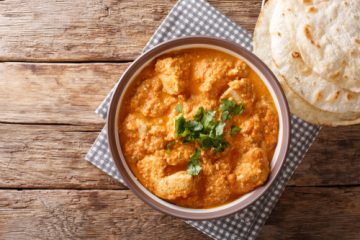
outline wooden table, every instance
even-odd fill
[[[140,201],[126,188],[84,160],[84,156],[103,126],[103,121],[94,114],[95,109],[132,60],[139,55],[143,47],[175,2],[163,0],[134,1],[98,0],[21,1],[0,0],[0,192],[0,239],[164,239],[206,239],[207,237],[178,219],[157,212]],[[360,126],[335,128],[323,128],[320,135],[293,177],[274,211],[261,232],[260,239],[360,239]],[[260,0],[245,1],[223,0],[210,2],[236,22],[252,32],[260,7]]]

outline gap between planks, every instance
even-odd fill
[[[49,191],[47,190],[56,191],[107,191],[118,191],[118,190],[122,191],[126,191],[131,190],[122,184],[123,188],[71,188],[47,188],[49,187],[41,188],[38,187],[34,188],[30,188],[32,187],[25,188],[1,187],[0,190],[17,191]],[[360,188],[360,184],[350,184],[346,185],[315,185],[311,186],[307,185],[292,185],[286,186],[285,190],[286,192],[286,189],[292,189],[311,188],[315,189],[317,188],[321,189],[322,188],[332,188],[336,189],[353,188]]]
[[[64,61],[48,60],[50,61],[39,60],[33,59],[35,60],[29,59],[31,60],[25,59],[19,59],[17,60],[12,60],[0,61],[0,63],[20,63],[18,64],[24,63],[43,64],[89,64],[107,64],[126,63],[130,63],[134,61],[136,59],[113,60],[101,60],[103,61],[97,60],[86,60],[72,61],[62,60]]]

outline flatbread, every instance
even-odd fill
[[[271,50],[274,63],[280,73],[288,83],[288,86],[310,104],[322,110],[327,111],[340,113],[351,112],[360,112],[360,94],[349,91],[337,86],[337,85],[322,78],[309,67],[304,62],[297,46],[294,30],[290,27],[292,26],[291,17],[287,17],[287,15],[292,15],[291,11],[288,11],[286,4],[295,0],[288,0],[286,1],[279,1],[274,10],[270,25],[271,45]]]
[[[294,114],[308,122],[315,124],[334,126],[343,125],[350,125],[360,123],[360,114],[349,113],[341,114],[322,111],[312,106],[306,102],[291,90],[287,85],[285,80],[281,77],[273,63],[271,55],[271,39],[269,30],[270,26],[270,21],[278,0],[269,0],[266,4],[260,14],[255,27],[253,40],[254,52],[273,72],[277,77],[282,86],[289,103],[290,110]]]
[[[360,92],[360,0],[334,0],[330,1],[318,0],[313,0],[312,2],[300,0],[293,0],[291,1],[284,1],[285,8],[289,13],[286,18],[288,22],[293,22],[291,28],[296,31],[296,41],[301,55],[306,65],[321,77],[336,84],[338,86],[354,92]]]
[[[290,108],[293,113],[308,122],[319,125],[332,126],[341,126],[359,124],[360,122],[360,113],[354,113],[350,112],[346,113],[334,113],[320,110],[316,108],[309,104],[300,97],[287,86],[286,81],[283,81],[282,85],[283,89],[286,93],[287,99],[288,99]]]

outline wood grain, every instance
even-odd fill
[[[341,127],[335,128],[327,127],[323,127],[314,143],[305,156],[305,158],[296,171],[289,184],[299,186],[317,186],[326,185],[330,186],[345,185],[356,185],[360,184],[360,125],[353,126]]]
[[[122,190],[116,191],[112,190],[92,191],[47,190],[19,191],[0,190],[0,239],[7,239],[118,239],[205,239],[202,234],[182,221],[163,214],[150,208],[135,196],[128,190]]]
[[[12,1],[0,1],[0,61],[113,61],[131,60],[140,54],[144,46],[176,1],[150,0],[146,1],[134,0],[119,1],[115,0],[96,0],[92,1],[82,0],[73,1],[69,0],[54,1],[48,0],[41,1],[31,0],[26,1],[14,0]],[[242,0],[238,1],[228,0],[221,1],[209,1],[217,8],[246,29],[252,30],[259,12],[261,0]]]
[[[187,225],[181,220],[166,216],[152,209],[143,203],[128,190],[94,190],[90,191],[64,190],[36,190],[28,191],[0,190],[0,239],[7,239],[134,239],[207,239],[204,235]],[[360,195],[360,187],[339,189],[299,187],[289,187],[285,192],[267,223],[261,232],[259,239],[357,239],[360,233],[360,210],[358,202]]]
[[[13,124],[0,124],[0,188],[65,188],[88,189],[120,189],[124,187],[89,163],[84,160],[85,155],[101,129],[96,126],[53,126]],[[349,185],[360,184],[360,176],[359,151],[360,139],[359,134],[360,126],[347,128],[340,128],[334,133],[334,128],[325,128],[304,160],[290,182],[289,186],[316,186]],[[344,145],[344,139],[349,143]]]
[[[1,109],[0,122],[9,122],[43,123],[60,124],[102,124],[103,120],[96,116],[94,112],[97,107],[115,84],[128,64],[51,64],[9,63],[0,63],[0,103]]]
[[[296,239],[305,239],[309,240],[316,239],[340,239],[344,240],[351,239],[359,239],[360,233],[360,207],[359,203],[360,195],[360,187],[326,188],[292,187],[287,189],[272,213],[266,224],[260,233],[259,239],[275,239],[279,240]]]
[[[84,159],[86,153],[93,143],[99,132],[97,127],[56,126],[26,125],[0,124],[0,188],[50,188],[103,189],[122,189],[125,187],[101,171]]]

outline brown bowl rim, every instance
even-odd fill
[[[152,207],[164,213],[180,218],[190,220],[207,220],[219,218],[227,216],[239,211],[247,207],[253,203],[265,193],[272,185],[278,175],[285,160],[289,148],[290,138],[290,113],[287,101],[284,93],[276,77],[266,65],[257,57],[249,51],[235,43],[224,39],[206,36],[189,36],[174,39],[161,43],[150,50],[144,53],[133,62],[123,74],[112,96],[107,117],[107,133],[110,152],[117,168],[127,185],[139,198]],[[278,111],[282,111],[284,117],[278,120],[282,122],[283,128],[283,146],[281,146],[277,160],[266,183],[262,186],[252,191],[252,195],[240,202],[230,207],[224,208],[217,211],[204,212],[186,212],[170,208],[151,198],[140,189],[131,178],[123,165],[119,153],[123,150],[117,148],[116,142],[117,132],[115,132],[117,122],[115,118],[121,95],[124,93],[125,86],[129,83],[137,69],[157,55],[170,49],[191,44],[205,44],[215,46],[229,50],[238,54],[254,65],[258,71],[262,73],[272,88],[279,103],[279,107]],[[155,199],[159,199],[154,193]]]

